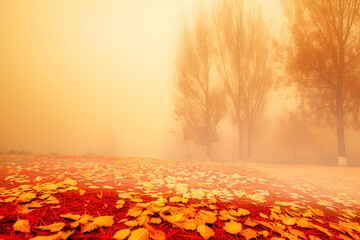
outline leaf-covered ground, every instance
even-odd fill
[[[360,201],[355,195],[338,193],[316,183],[288,180],[284,178],[277,178],[265,171],[260,171],[243,164],[203,163],[177,162],[162,160],[139,158],[113,158],[36,155],[0,155],[0,239],[126,239],[135,240],[158,239],[360,239]]]

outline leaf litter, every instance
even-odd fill
[[[233,164],[178,162],[145,158],[110,158],[86,156],[10,155],[0,155],[1,161],[0,170],[3,177],[0,181],[0,239],[128,239],[132,240],[163,239],[360,239],[360,203],[358,199],[342,194],[335,194],[308,184],[290,184],[244,166]]]

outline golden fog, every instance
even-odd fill
[[[113,156],[146,156],[160,158],[183,160],[185,156],[186,146],[178,135],[173,134],[174,124],[173,113],[172,83],[174,76],[174,62],[183,18],[191,18],[194,7],[198,6],[196,0],[158,0],[154,1],[142,0],[99,1],[93,0],[31,0],[1,0],[0,5],[0,151],[15,149],[36,153],[91,154]],[[277,93],[271,93],[269,105],[263,126],[254,143],[254,158],[258,160],[284,161],[293,154],[276,142],[277,117],[280,113],[283,104]],[[232,161],[236,158],[237,134],[228,117],[224,117],[219,126],[219,142],[213,145],[214,159],[224,161]],[[280,35],[283,18],[280,0],[261,0],[260,2],[264,16],[272,27],[273,34]],[[318,134],[317,145],[326,153],[324,159],[336,153],[336,137],[333,132],[329,132],[325,135]],[[204,160],[204,149],[192,143],[190,146],[194,160]],[[312,160],[304,149],[302,153],[304,158]],[[349,141],[348,149],[357,147]],[[324,142],[328,138],[333,140]]]

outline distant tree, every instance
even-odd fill
[[[182,31],[182,37],[176,61],[175,100],[175,115],[182,126],[183,135],[185,139],[194,138],[196,143],[200,145],[206,146],[206,157],[210,160],[210,145],[218,140],[217,130],[217,126],[221,118],[225,112],[225,95],[221,83],[218,79],[213,64],[214,58],[213,31],[210,23],[208,14],[204,6],[201,6],[195,16],[195,22],[193,26],[185,24]]]
[[[271,45],[272,41],[266,24],[263,19],[260,8],[248,2],[247,6],[243,0],[219,0],[214,7],[214,20],[216,28],[217,49],[218,61],[218,70],[226,88],[228,99],[231,105],[229,109],[231,115],[234,123],[238,129],[239,147],[239,161],[243,159],[242,140],[244,123],[246,124],[248,140],[248,159],[251,159],[251,147],[253,132],[262,116],[266,105],[266,96],[270,89],[272,76],[271,67],[272,52]]]
[[[360,44],[360,0],[282,0],[290,26],[291,39],[288,43],[280,45],[281,53],[279,58],[284,61],[289,78],[285,80],[291,85],[295,85],[298,89],[298,93],[302,103],[301,105],[304,115],[313,120],[327,119],[331,125],[336,126],[337,132],[338,154],[338,165],[347,165],[344,131],[345,125],[353,123],[359,124],[359,94]]]
[[[292,149],[293,152],[294,162],[297,162],[298,150],[306,145],[311,143],[312,135],[311,131],[309,127],[299,114],[293,111],[288,111],[287,109],[279,119],[278,134],[278,138],[282,145],[286,146]]]

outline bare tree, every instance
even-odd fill
[[[225,107],[224,100],[225,96],[220,81],[218,81],[216,71],[214,71],[213,62],[214,57],[213,32],[205,7],[201,6],[195,16],[195,24],[191,27],[185,24],[182,31],[182,38],[178,53],[176,64],[176,77],[175,86],[176,90],[175,101],[175,114],[182,125],[183,134],[189,138],[193,136],[197,144],[206,146],[206,157],[210,160],[210,145],[218,140],[217,131],[217,125],[225,112]]]
[[[243,130],[244,124],[247,128],[248,144],[248,159],[251,160],[251,145],[253,132],[265,109],[266,98],[271,86],[271,38],[267,26],[264,21],[260,10],[250,3],[247,6],[243,0],[219,0],[214,7],[214,20],[216,28],[217,49],[218,61],[218,70],[223,80],[226,89],[229,102],[231,106],[229,110],[234,123],[238,129],[239,147],[239,160],[242,160],[243,156],[242,143],[243,145]]]
[[[284,60],[286,67],[286,72],[291,78],[286,81],[297,86],[302,104],[303,112],[310,118],[316,117],[320,119],[325,117],[330,124],[336,126],[338,147],[338,165],[346,166],[347,164],[344,130],[347,123],[356,122],[358,118],[359,108],[359,86],[360,50],[360,0],[283,0],[284,8],[290,23],[290,32],[293,40],[281,46],[283,51],[280,57]]]

